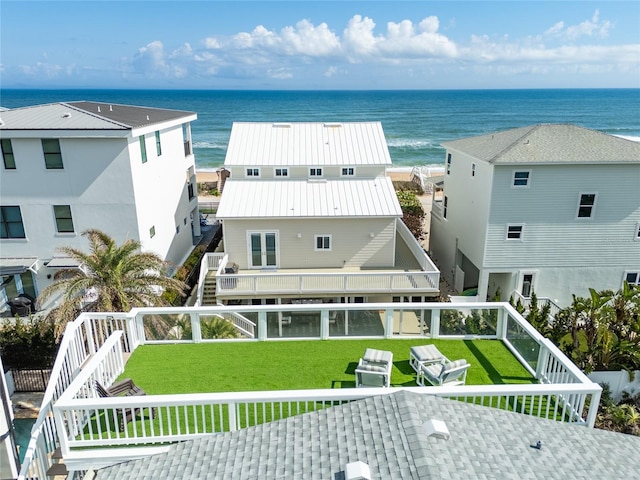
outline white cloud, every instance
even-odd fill
[[[330,66],[325,72],[324,75],[326,78],[330,78],[334,76],[338,71],[338,68],[334,66]]]
[[[165,61],[164,54],[164,47],[161,41],[156,40],[139,49],[133,60],[133,65],[136,71],[146,75],[153,76],[158,73],[166,76],[169,73],[170,69]]]
[[[612,26],[611,21],[601,21],[599,10],[596,9],[591,19],[582,22],[576,25],[565,26],[565,22],[560,21],[544,32],[544,36],[549,37],[569,40],[574,41],[582,37],[597,37],[602,38],[607,37]]]

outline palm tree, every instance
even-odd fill
[[[187,288],[185,283],[163,275],[165,263],[157,254],[146,252],[140,252],[140,242],[130,239],[118,246],[110,236],[98,229],[89,229],[82,233],[90,241],[90,252],[86,253],[78,249],[70,247],[61,247],[59,251],[77,261],[82,268],[61,269],[54,276],[54,283],[44,289],[37,298],[40,305],[55,293],[63,291],[61,304],[51,311],[50,318],[58,324],[65,324],[76,317],[81,311],[112,312],[126,312],[135,307],[169,305],[160,295],[163,290],[171,291],[183,294]],[[92,293],[90,299],[85,298],[88,292]]]

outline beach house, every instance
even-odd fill
[[[640,143],[572,125],[547,124],[531,126],[443,143],[446,150],[446,166],[443,197],[434,203],[431,218],[430,252],[442,270],[442,275],[460,291],[477,287],[479,299],[493,298],[499,289],[503,302],[512,296],[525,302],[533,293],[562,307],[569,305],[573,295],[588,296],[588,288],[618,290],[625,280],[631,284],[640,284]]]
[[[233,123],[224,166],[230,175],[225,184],[217,214],[223,229],[224,253],[208,254],[211,261],[201,303],[301,303],[387,301],[423,301],[439,294],[439,271],[401,220],[402,212],[391,180],[385,173],[391,161],[382,126],[379,122],[352,123]]]
[[[0,306],[21,293],[34,297],[49,283],[56,269],[63,267],[82,267],[59,255],[56,248],[64,246],[84,248],[86,240],[80,234],[88,228],[99,228],[119,242],[129,239],[141,241],[143,251],[155,252],[171,264],[180,264],[191,252],[195,237],[200,235],[199,217],[190,124],[198,117],[192,112],[94,102],[79,101],[1,110],[0,115],[0,139],[3,160],[0,183],[0,272],[2,279]]]

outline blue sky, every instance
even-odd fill
[[[640,2],[634,1],[380,1],[97,1],[47,2],[2,0],[0,7],[0,87],[5,88],[126,88],[271,89],[457,89],[480,88],[599,88],[640,87]]]

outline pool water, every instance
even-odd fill
[[[20,462],[22,463],[26,452],[31,435],[31,430],[37,419],[33,418],[21,419],[15,418],[13,422],[16,442],[18,447],[19,453]]]

